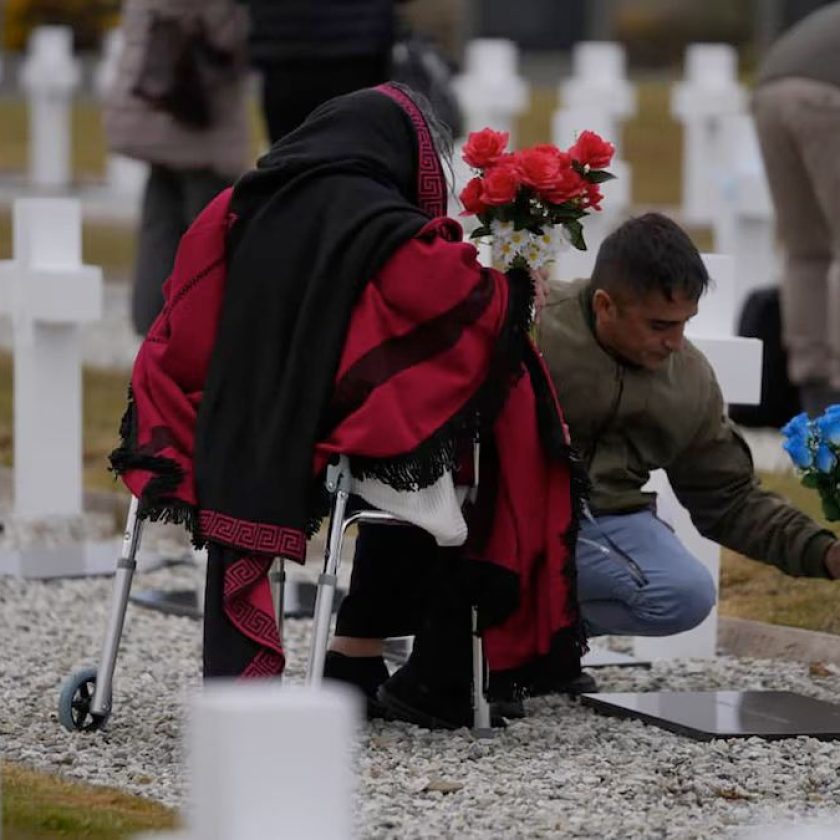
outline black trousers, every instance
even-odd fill
[[[384,53],[372,56],[353,56],[331,59],[307,59],[278,62],[262,68],[263,85],[262,90],[263,113],[270,140],[272,144],[299,126],[314,108],[331,98],[364,88],[378,85],[388,80],[390,72],[390,54]]]
[[[349,590],[339,610],[336,625],[336,635],[364,638],[381,638],[406,635],[415,635],[411,664],[423,675],[424,681],[448,691],[468,684],[471,678],[471,587],[460,548],[440,548],[426,531],[410,526],[363,526],[359,529]]]
[[[155,164],[150,166],[143,199],[135,265],[131,312],[134,329],[138,335],[144,336],[163,307],[162,287],[172,270],[176,252],[180,239],[194,219],[214,197],[231,183],[231,179],[208,169],[182,170]]]

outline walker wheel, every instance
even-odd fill
[[[104,714],[93,714],[90,710],[97,679],[97,669],[93,666],[72,674],[63,684],[58,703],[58,714],[59,720],[63,727],[69,731],[95,731],[103,727],[110,716],[110,697],[108,703],[108,708]]]

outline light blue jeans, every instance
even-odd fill
[[[649,510],[630,514],[601,516],[591,519],[583,518],[577,544],[578,589],[581,611],[588,634],[592,636],[607,634],[619,635],[664,636],[688,630],[696,626],[707,616],[714,605],[716,596],[714,581],[703,565],[687,551],[671,529]]]

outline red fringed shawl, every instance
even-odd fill
[[[435,219],[398,250],[363,290],[355,306],[336,377],[333,406],[341,421],[315,449],[313,475],[319,475],[333,454],[380,459],[396,458],[416,450],[470,403],[487,377],[495,344],[507,318],[509,290],[506,276],[477,264],[475,248],[460,241],[460,227],[450,219]],[[261,553],[260,523],[233,522],[227,533],[216,524],[209,535],[203,527],[208,518],[197,501],[192,461],[195,424],[214,340],[225,286],[225,237],[231,223],[229,189],[218,196],[199,216],[181,241],[172,275],[164,286],[165,306],[139,350],[131,378],[132,401],[123,424],[123,446],[112,455],[112,465],[140,502],[140,515],[186,522],[199,542],[207,538],[241,549],[244,557],[227,570],[224,589],[225,613],[238,629],[262,645],[263,651],[247,668],[244,675],[279,674],[285,661],[277,634],[266,573],[275,553],[303,561],[305,542],[292,534],[280,550],[274,542]],[[547,373],[539,361],[515,381],[492,427],[499,464],[493,527],[477,558],[515,573],[519,580],[519,605],[501,624],[485,630],[486,654],[492,670],[516,669],[548,652],[553,638],[578,624],[570,539],[575,524],[569,459],[548,456],[541,438],[533,377],[543,377],[540,387],[554,398]]]

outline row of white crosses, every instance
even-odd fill
[[[713,224],[716,251],[735,257],[739,305],[753,286],[772,284],[777,278],[773,213],[751,117],[746,112],[747,93],[737,78],[737,53],[727,44],[691,44],[686,51],[684,79],[673,87],[672,114],[683,124],[683,220],[690,224]],[[635,88],[627,81],[625,51],[620,44],[607,42],[580,42],[572,50],[572,75],[560,85],[561,106],[552,118],[552,140],[560,147],[568,146],[582,129],[590,128],[615,143],[617,152],[612,167],[618,179],[604,186],[604,211],[586,220],[587,251],[563,255],[562,278],[588,275],[600,242],[627,214],[631,204],[631,171],[622,157],[622,125],[636,113]],[[464,74],[456,80],[456,89],[464,112],[467,133],[488,125],[510,133],[515,146],[515,119],[528,107],[528,87],[518,71],[517,45],[504,39],[477,39],[466,45]],[[456,193],[469,174],[465,166],[456,160]],[[452,212],[459,211],[453,199]]]
[[[21,66],[20,83],[27,97],[29,117],[29,183],[36,189],[55,192],[64,190],[72,183],[72,103],[81,83],[81,67],[73,52],[73,35],[70,26],[40,26],[33,29],[28,41],[27,52]],[[118,156],[110,155],[106,165],[106,179],[110,190],[117,195],[138,195],[144,182],[146,169],[143,164]],[[102,58],[95,74],[95,88],[100,98],[104,99],[114,81],[122,45],[122,37],[119,29],[106,33]]]

